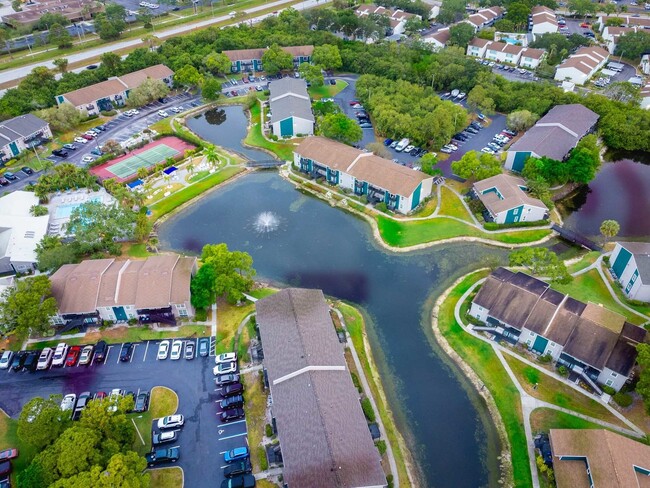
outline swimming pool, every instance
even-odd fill
[[[72,211],[76,208],[85,203],[90,202],[100,202],[103,200],[98,196],[89,198],[86,202],[81,202],[65,204],[60,205],[56,208],[54,217],[57,219],[61,219],[70,218]]]

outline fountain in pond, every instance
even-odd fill
[[[261,213],[257,216],[253,225],[256,231],[261,234],[267,234],[277,230],[280,224],[280,220],[278,216],[272,212],[267,211]]]

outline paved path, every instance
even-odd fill
[[[283,475],[282,474],[282,468],[273,468],[254,474],[255,480],[266,479],[270,477]]]
[[[261,365],[258,365],[246,368],[240,370],[240,375],[243,375],[252,372],[259,371],[263,369],[263,365],[259,364]]]
[[[229,15],[220,16],[194,23],[185,24],[167,29],[156,31],[155,36],[162,40],[206,27],[216,23],[232,20],[232,25],[243,23],[255,23],[272,14],[268,14],[243,21],[231,19]],[[136,38],[100,46],[96,48],[86,50],[82,52],[66,56],[70,64],[81,62],[95,58],[107,52],[114,52],[119,50],[138,47],[142,42],[141,38]],[[43,62],[34,63],[20,67],[0,72],[0,84],[13,81],[17,84],[20,79],[28,75],[34,67],[43,66],[51,69],[55,68],[52,60]],[[275,7],[279,7],[293,0],[277,0],[242,11],[248,15]],[[306,0],[292,6],[298,10],[302,10],[325,4],[331,0]]]

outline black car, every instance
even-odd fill
[[[102,340],[97,343],[95,347],[94,360],[94,362],[102,362],[105,360],[108,347],[106,342]]]
[[[223,473],[226,478],[230,478],[244,474],[248,474],[252,472],[252,467],[249,459],[243,460],[245,461],[236,462],[225,467]]]
[[[133,344],[131,343],[124,343],[121,349],[120,354],[119,360],[122,362],[128,362],[131,360],[133,349]]]
[[[221,488],[254,488],[256,482],[254,476],[250,474],[242,474],[234,477],[223,480],[221,484]]]
[[[86,67],[87,70],[93,70],[98,68],[98,65],[94,64],[91,64]]]
[[[180,449],[177,447],[172,448],[155,450],[145,455],[148,465],[151,467],[159,464],[171,462],[175,462],[180,458],[179,453]]]
[[[72,420],[79,420],[83,411],[87,406],[92,397],[91,393],[87,391],[80,394],[77,400],[72,416]]]
[[[11,172],[5,172],[3,176],[4,176],[7,180],[14,181],[18,179],[16,175]]]
[[[244,410],[241,408],[231,408],[233,409],[228,409],[224,411],[220,414],[220,418],[222,422],[228,422],[234,420],[238,420],[244,418],[245,414]]]
[[[35,371],[41,351],[32,351],[27,354],[23,365],[24,369],[31,372]]]
[[[236,396],[231,396],[220,401],[220,406],[223,411],[229,409],[242,407],[244,402],[242,395],[234,395]]]
[[[0,185],[3,186],[9,185],[9,181],[5,178],[4,177],[0,177]]]
[[[2,479],[6,477],[11,473],[12,469],[11,463],[8,459],[7,461],[1,462],[0,463],[0,479]]]
[[[30,168],[25,166],[21,168],[21,171],[26,174],[29,175],[33,174],[33,170]]]
[[[26,361],[28,355],[28,351],[21,351],[16,354],[15,354],[12,362],[10,367],[14,371],[19,371],[23,369],[25,361]]]
[[[203,357],[207,356],[209,353],[209,339],[204,337],[199,340],[199,344],[198,347],[199,351],[199,355]]]
[[[135,402],[134,411],[139,413],[144,412],[148,410],[149,402],[149,392],[140,392],[137,396]]]
[[[237,382],[223,387],[221,391],[221,397],[225,398],[240,394],[243,392],[244,388],[241,383]]]
[[[65,157],[67,157],[69,153],[66,151],[62,149],[56,149],[52,151],[52,153],[53,155],[64,158]]]
[[[215,379],[215,384],[218,386],[223,386],[239,382],[240,378],[238,374],[234,374],[230,373],[232,374],[224,374],[218,375]]]

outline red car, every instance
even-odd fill
[[[592,26],[589,23],[585,22],[579,25],[581,26],[579,27],[584,28],[589,28]]]
[[[107,393],[100,391],[96,393],[93,398],[95,400],[102,400],[108,396]]]
[[[87,140],[92,140],[94,139],[93,136],[92,136],[88,134],[82,134],[81,137]]]
[[[18,457],[18,450],[14,448],[10,449],[8,449],[0,452],[0,461],[3,461],[13,459],[17,457]]]
[[[79,346],[72,346],[69,350],[66,359],[65,365],[68,367],[74,366],[77,362],[81,351],[81,347]]]
[[[353,100],[349,102],[349,105],[352,106],[359,104],[360,104],[360,102],[356,100]]]
[[[245,75],[242,79],[243,82],[245,83],[249,83],[249,78],[246,76]]]

